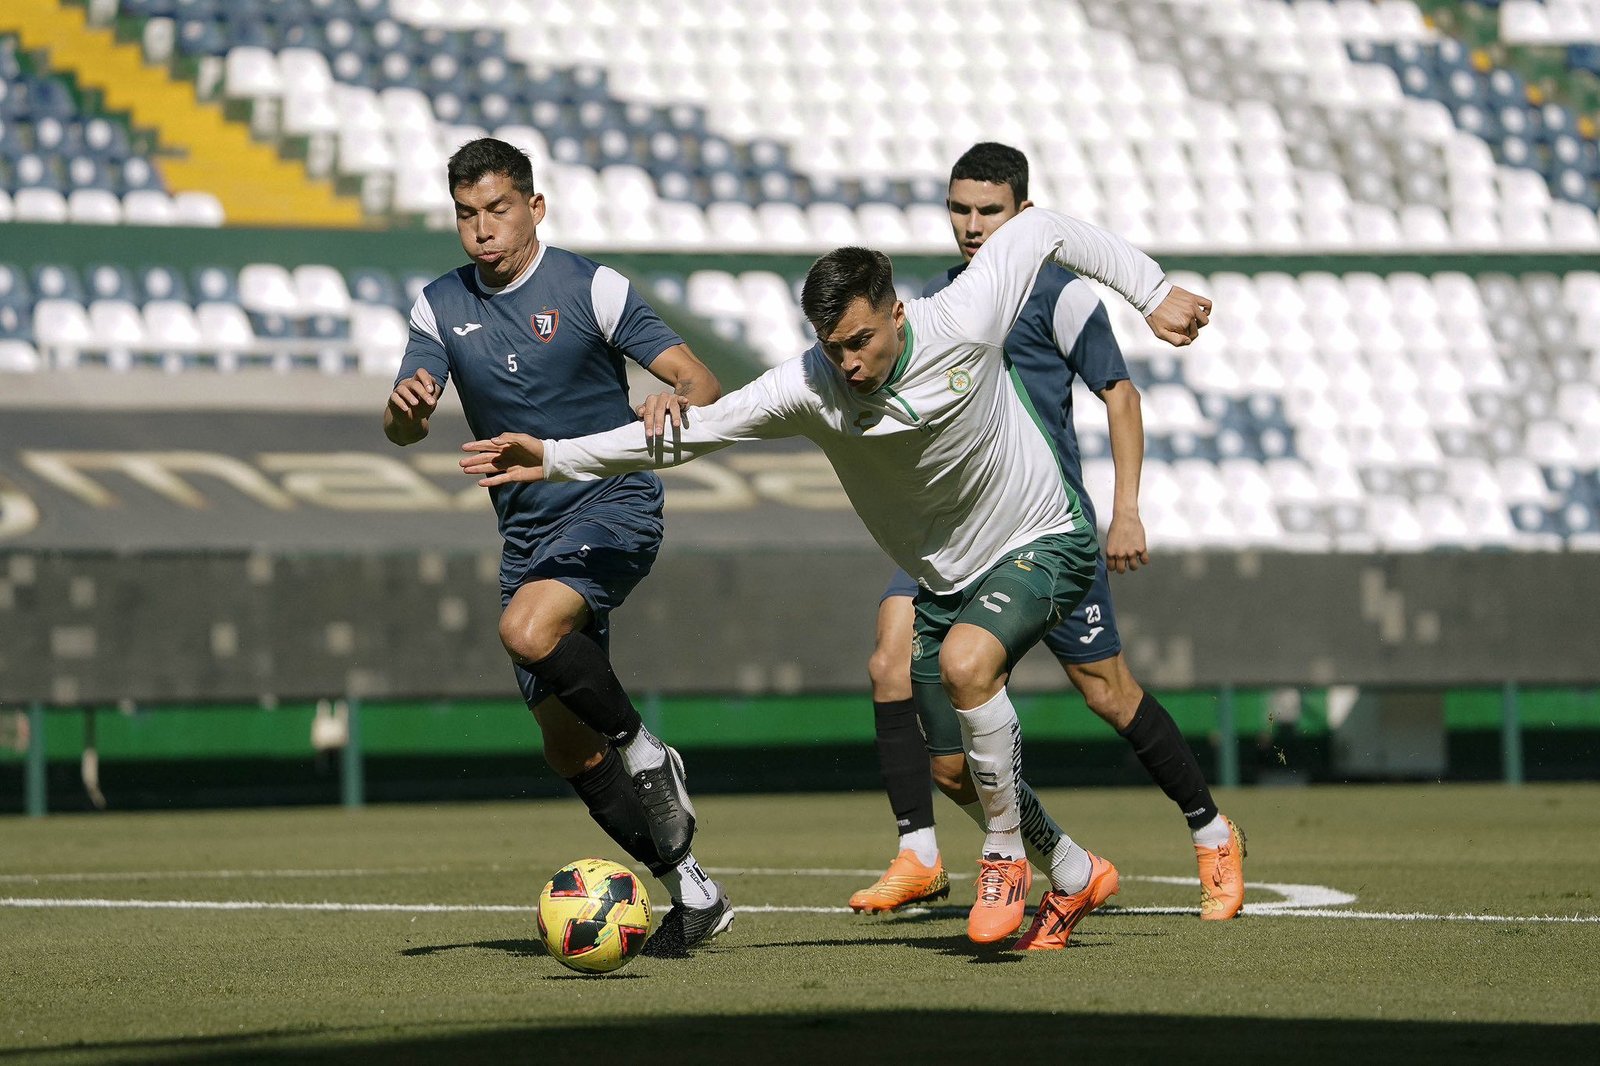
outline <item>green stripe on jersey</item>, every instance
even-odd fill
[[[902,350],[892,371],[885,383],[880,388],[885,389],[897,383],[905,373],[909,363],[914,344],[914,333],[909,317],[904,320],[905,335]]]
[[[1029,394],[1021,381],[1015,366],[1008,366],[1007,373],[1017,394],[1030,418],[1044,440],[1056,464],[1063,488],[1068,496],[1076,523],[1086,523],[1078,495],[1069,481],[1061,464],[1061,459]]]

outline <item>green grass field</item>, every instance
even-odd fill
[[[949,1061],[1076,1052],[1087,1062],[1526,1061],[1590,1061],[1600,1040],[1600,785],[1556,786],[1383,786],[1239,791],[1218,797],[1249,835],[1250,907],[1236,923],[1199,923],[1195,887],[1159,879],[1193,878],[1192,853],[1180,819],[1156,790],[1048,791],[1044,800],[1083,844],[1115,861],[1124,876],[1116,906],[1086,918],[1068,951],[1038,956],[974,948],[963,935],[978,835],[949,805],[940,806],[946,860],[960,876],[949,906],[910,916],[857,917],[842,904],[892,853],[887,804],[875,794],[705,798],[696,855],[726,882],[741,913],[729,934],[690,960],[639,960],[611,977],[577,977],[542,955],[530,908],[544,880],[561,863],[590,853],[621,859],[575,802],[81,816],[0,822],[0,1062],[549,1062],[579,1054],[653,1062]],[[204,903],[383,904],[391,909],[202,909]],[[39,901],[169,901],[166,907],[48,906]]]

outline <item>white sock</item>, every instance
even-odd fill
[[[1035,868],[1047,873],[1054,891],[1070,894],[1081,891],[1087,884],[1093,868],[1087,852],[1068,837],[1042,807],[1037,798],[1025,781],[1019,781],[1018,786],[1025,854]],[[981,802],[958,805],[980,828],[986,829]]]
[[[1022,832],[1030,860],[1047,871],[1053,891],[1069,894],[1077,893],[1087,886],[1092,872],[1092,864],[1087,852],[1067,835],[1044,808],[1029,785],[1020,779],[1017,784],[1022,822]]]
[[[1220,813],[1205,825],[1192,831],[1192,838],[1196,845],[1214,848],[1220,847],[1228,843],[1230,836],[1230,829],[1227,821]]]
[[[970,772],[977,789],[987,828],[983,852],[985,856],[996,854],[1014,861],[1025,856],[1016,785],[1020,772],[1021,750],[1020,723],[1006,691],[1003,687],[993,698],[977,707],[957,711]]]
[[[932,867],[938,861],[939,853],[934,827],[925,827],[900,835],[898,847],[901,851],[912,850],[919,862],[928,867]]]
[[[665,746],[646,729],[642,724],[634,737],[626,743],[616,747],[627,772],[631,776],[645,770],[654,769],[662,765],[666,758]]]
[[[658,879],[668,888],[673,901],[692,909],[705,909],[715,903],[717,891],[715,882],[711,881],[691,853],[672,869],[660,875]]]

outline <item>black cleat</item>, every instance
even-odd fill
[[[707,944],[730,927],[736,914],[727,894],[719,884],[715,901],[709,908],[699,909],[688,908],[676,900],[656,931],[645,944],[641,952],[641,956],[657,958],[686,958],[691,951]]]
[[[690,851],[696,823],[694,808],[688,796],[681,757],[672,747],[666,746],[666,757],[661,766],[633,774],[632,785],[644,808],[651,837],[661,862],[671,865],[679,863]]]

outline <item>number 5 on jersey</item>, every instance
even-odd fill
[[[509,371],[516,372],[518,369],[517,355],[514,351],[506,355],[506,362]]]

